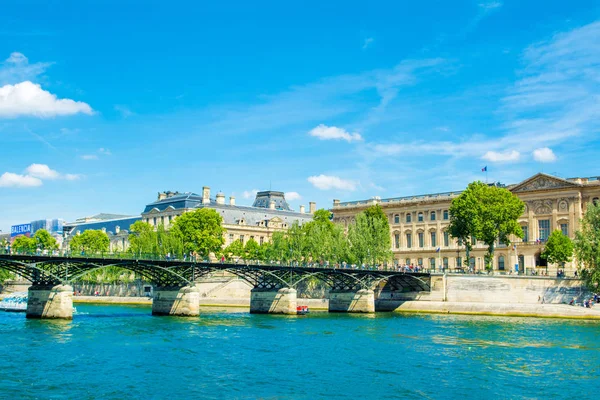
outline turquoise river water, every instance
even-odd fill
[[[284,399],[358,398],[371,399],[590,399],[600,396],[600,322],[545,319],[379,313],[374,315],[330,314],[318,311],[305,316],[252,315],[242,309],[205,309],[199,318],[151,317],[149,307],[135,306],[77,305],[78,312],[72,321],[50,321],[26,320],[23,313],[0,313],[0,399],[7,399]]]

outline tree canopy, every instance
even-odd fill
[[[574,248],[573,243],[569,237],[563,234],[561,230],[554,230],[548,238],[540,257],[553,264],[561,264],[570,261],[572,257]]]
[[[33,238],[36,242],[37,248],[40,248],[42,250],[54,250],[58,248],[58,245],[56,240],[48,231],[44,229],[40,229],[35,232]]]
[[[379,205],[375,205],[356,215],[354,223],[349,225],[348,230],[348,255],[352,262],[359,263],[368,263],[373,264],[387,262],[392,258],[389,222],[383,211]]]
[[[184,213],[176,218],[171,229],[171,233],[173,237],[180,241],[184,252],[195,252],[201,257],[206,258],[212,253],[218,253],[221,249],[225,241],[223,235],[226,231],[222,226],[222,217],[213,209],[204,208]]]
[[[578,264],[578,269],[581,277],[591,290],[598,290],[600,283],[600,206],[591,203],[587,205],[587,209],[581,223],[580,230],[576,232],[576,236],[574,242],[575,253]]]
[[[69,244],[71,251],[90,253],[103,253],[109,251],[110,240],[107,234],[100,230],[87,230],[82,233],[73,237]]]
[[[490,262],[494,254],[496,242],[510,244],[510,235],[522,237],[523,233],[518,221],[524,210],[525,205],[519,198],[506,189],[478,181],[469,184],[466,190],[453,200],[450,209],[450,224],[448,230],[451,236],[462,241],[466,248],[468,261],[471,245],[471,240],[476,239],[485,243],[488,247],[486,258],[487,268],[491,268]]]

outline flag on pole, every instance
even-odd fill
[[[440,252],[441,248],[439,246],[436,250],[436,252]]]
[[[487,166],[486,166],[482,168],[482,172],[487,172]]]

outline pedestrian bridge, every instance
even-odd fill
[[[390,292],[430,292],[431,278],[429,273],[402,272],[389,268],[340,268],[312,266],[250,263],[204,262],[173,260],[161,260],[107,256],[78,257],[0,254],[0,267],[14,273],[31,282],[26,313],[28,318],[72,318],[72,301],[73,289],[71,284],[89,272],[108,267],[118,267],[130,270],[154,285],[152,311],[153,315],[199,316],[199,292],[195,285],[196,281],[216,271],[226,271],[247,281],[252,287],[250,313],[295,314],[297,302],[296,289],[300,283],[309,278],[317,279],[329,286],[329,312],[375,312],[374,289],[384,284]]]

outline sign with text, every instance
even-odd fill
[[[31,224],[20,224],[22,225],[17,225],[11,226],[11,237],[19,236],[21,235],[30,236],[31,234]]]

